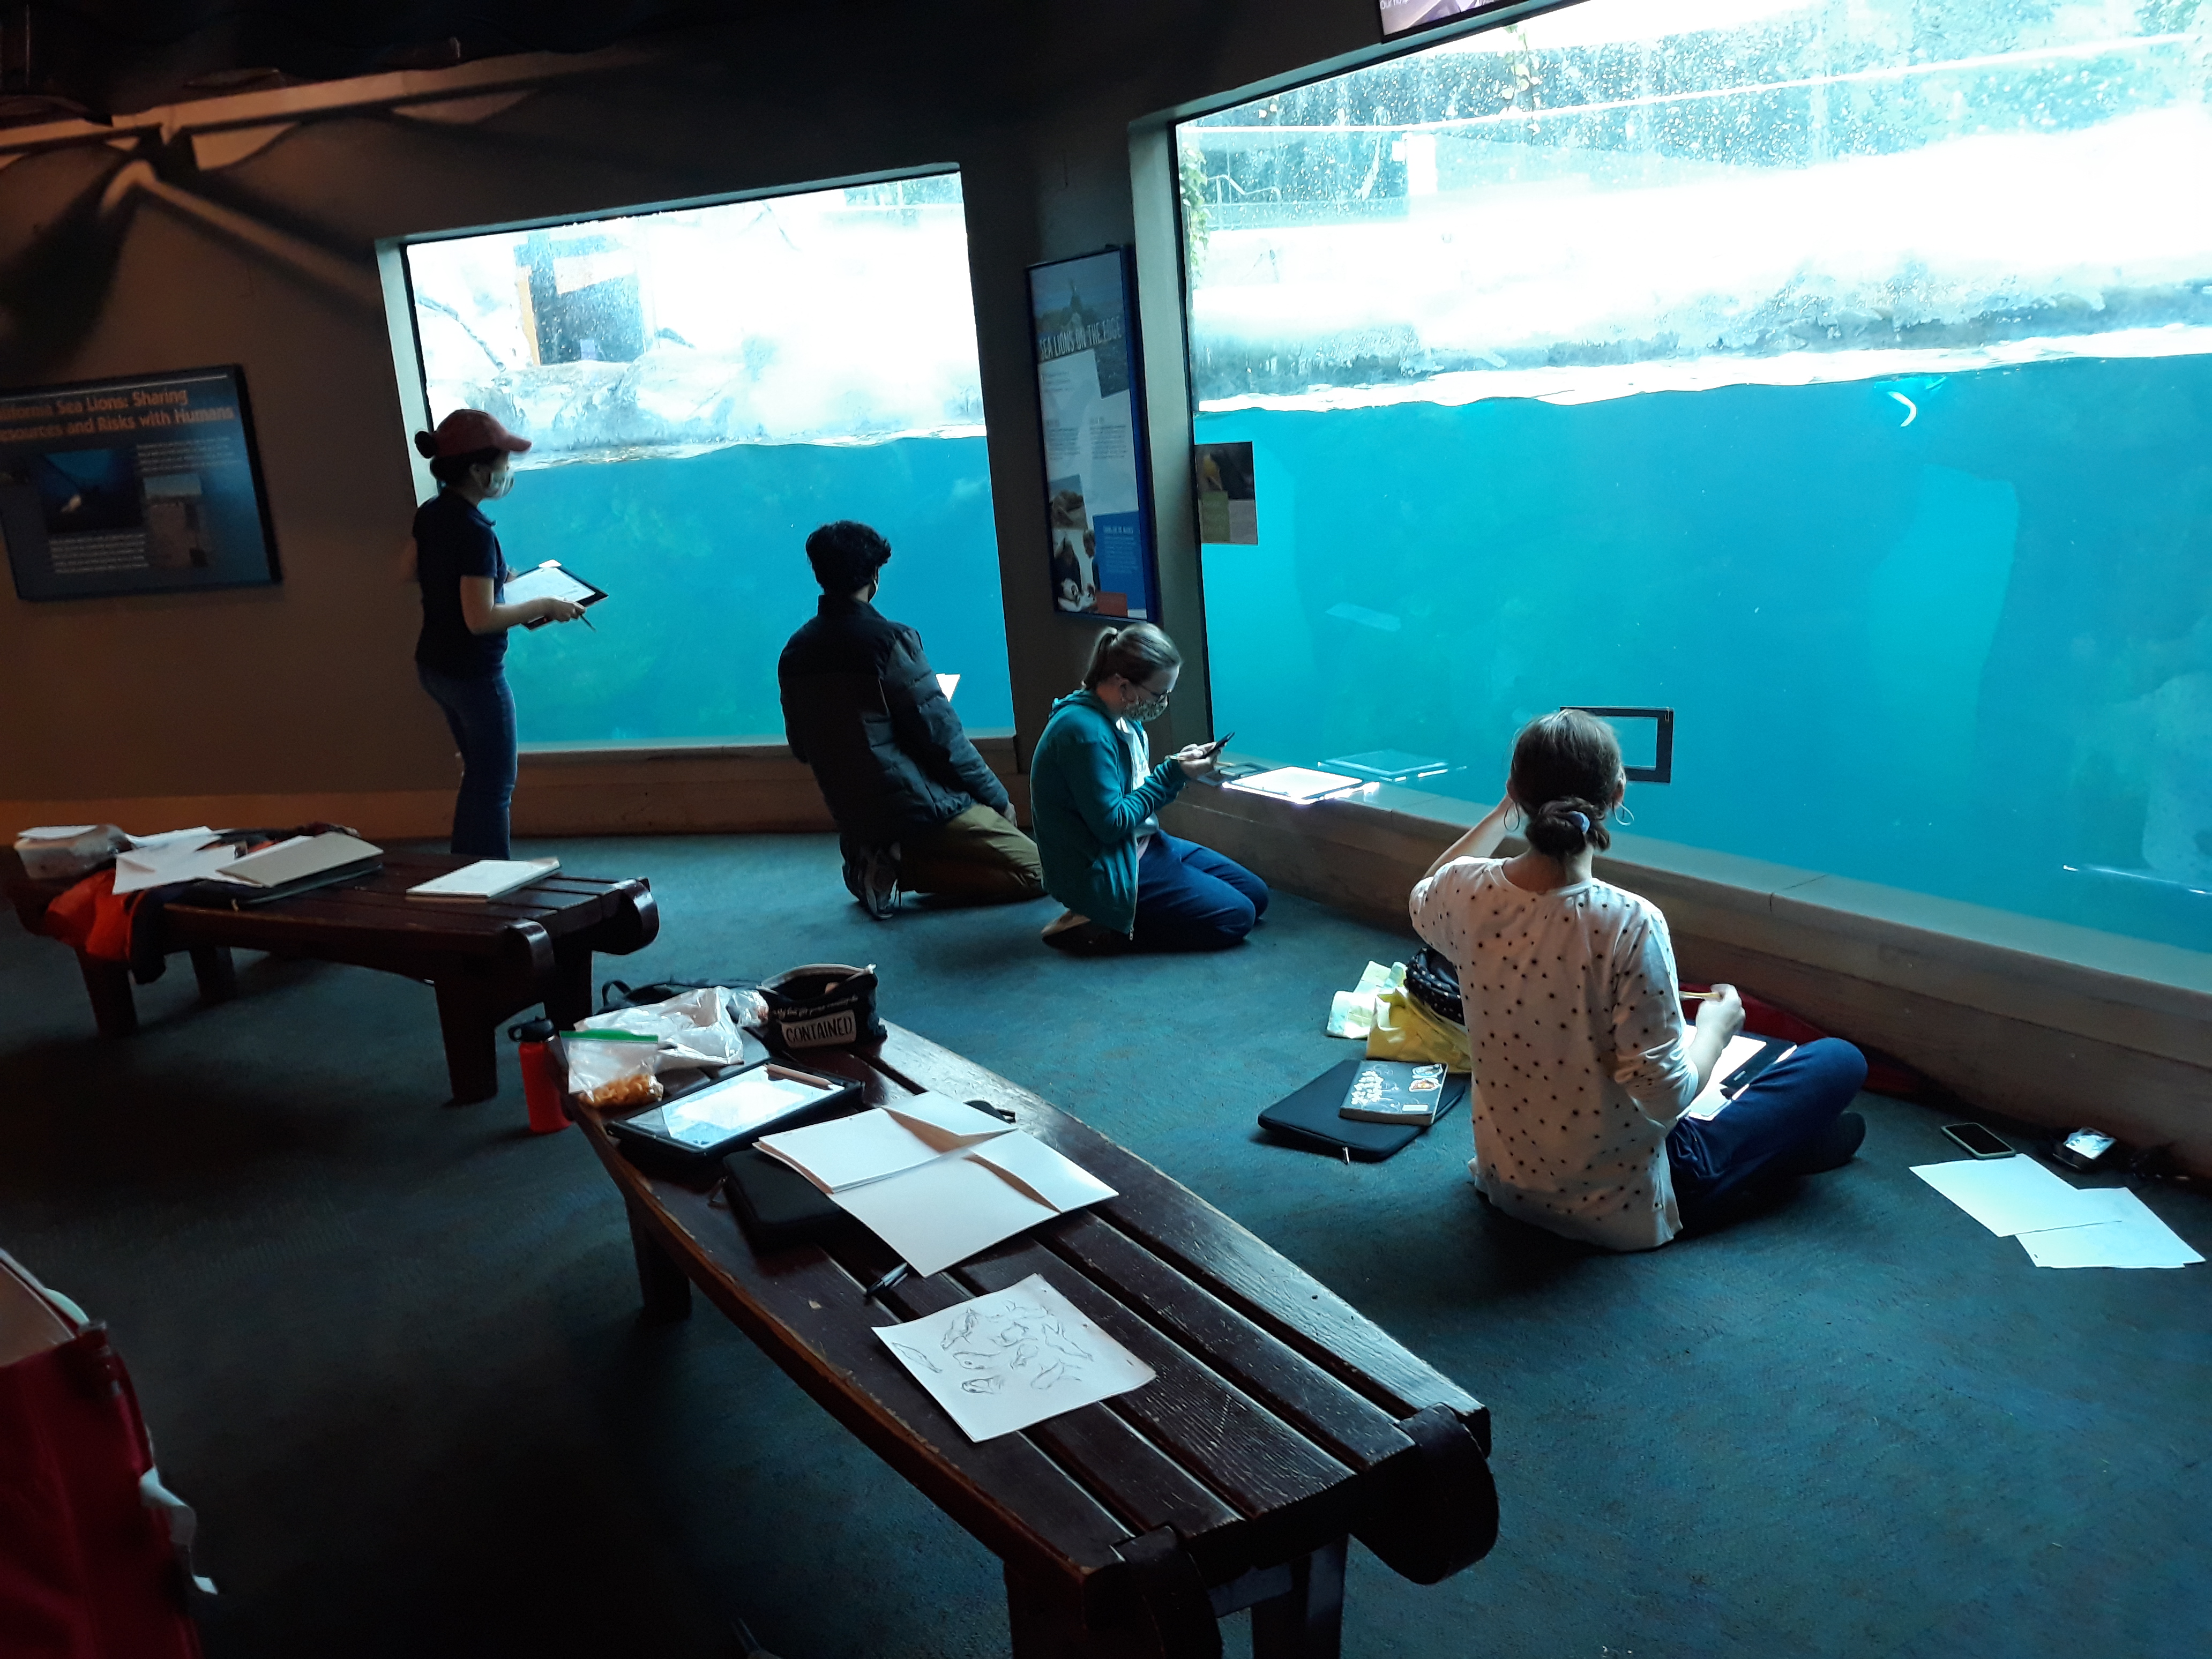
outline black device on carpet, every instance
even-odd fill
[[[1942,1132],[1977,1159],[1997,1158],[2015,1155],[2015,1149],[1984,1126],[1972,1122],[1960,1122],[1944,1126]]]
[[[1259,1115],[1259,1126],[1285,1142],[1333,1158],[1346,1158],[1357,1162],[1379,1162],[1398,1153],[1425,1131],[1420,1127],[1365,1122],[1339,1115],[1355,1071],[1364,1063],[1364,1056],[1345,1060]],[[1440,1119],[1468,1097],[1470,1080],[1464,1073],[1448,1075]]]
[[[2116,1138],[2096,1129],[2082,1127],[2063,1135],[2053,1146],[2051,1155],[2054,1160],[2077,1170],[2087,1171],[2115,1168],[2126,1162],[2124,1150]]]

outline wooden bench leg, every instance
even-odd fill
[[[627,1204],[630,1235],[640,1284],[644,1316],[648,1322],[658,1324],[682,1322],[691,1314],[691,1286],[688,1277],[660,1244],[641,1218],[634,1202]]]
[[[447,979],[434,981],[438,1012],[454,1104],[465,1104],[492,1098],[498,1094],[496,1020],[467,981]]]
[[[1292,1584],[1290,1592],[1254,1605],[1250,1610],[1254,1659],[1340,1659],[1346,1541],[1340,1540],[1291,1564]]]
[[[1085,1625],[1079,1613],[1059,1596],[1030,1583],[1008,1566],[1006,1574],[1012,1659],[1158,1659],[1158,1648],[1134,1632],[1095,1631]]]
[[[124,963],[93,957],[81,951],[77,953],[81,972],[94,1009],[98,1032],[104,1037],[117,1038],[131,1036],[137,1030],[138,1023],[129,968]]]
[[[234,999],[238,990],[234,962],[230,947],[221,945],[192,946],[189,952],[202,1000],[211,1004]]]
[[[592,1012],[592,952],[588,947],[573,949],[563,944],[556,944],[556,968],[552,982],[546,988],[544,1000],[545,1017],[562,1030],[572,1029]]]

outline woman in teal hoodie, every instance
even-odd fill
[[[1194,744],[1152,768],[1144,725],[1164,713],[1182,666],[1178,650],[1159,628],[1141,623],[1103,631],[1094,643],[1083,688],[1059,700],[1030,764],[1033,828],[1048,891],[1067,908],[1043,933],[1046,944],[1079,953],[1121,949],[1191,950],[1222,948],[1243,939],[1267,907],[1269,892],[1259,878],[1218,853],[1160,830],[1156,813],[1190,781],[1213,769],[1212,751]]]

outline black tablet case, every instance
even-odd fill
[[[746,1237],[757,1249],[768,1249],[795,1243],[823,1239],[841,1228],[858,1226],[858,1223],[805,1176],[756,1147],[747,1146],[726,1155],[721,1159],[729,1206]]]
[[[1346,1060],[1259,1115],[1260,1127],[1287,1143],[1335,1158],[1349,1154],[1354,1161],[1381,1162],[1403,1149],[1425,1131],[1421,1127],[1342,1119],[1338,1114],[1363,1055]],[[1449,1115],[1468,1094],[1470,1079],[1464,1074],[1449,1074],[1438,1121]]]

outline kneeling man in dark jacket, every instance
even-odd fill
[[[817,616],[794,633],[780,658],[778,674],[789,746],[811,769],[841,833],[846,885],[875,918],[894,913],[899,889],[981,902],[1025,901],[1043,892],[1036,847],[1015,827],[1008,793],[974,748],[927,659],[916,630],[884,617],[870,605],[891,547],[874,529],[851,520],[823,525],[808,538],[805,549],[823,591]]]

